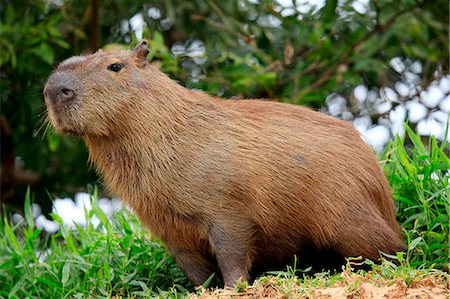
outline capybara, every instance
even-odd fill
[[[164,241],[179,266],[193,283],[200,285],[215,271],[226,285],[233,285],[237,279],[247,280],[264,271],[282,269],[297,256],[299,262],[324,267],[344,261],[344,257],[359,256],[378,261],[380,252],[391,253],[405,249],[401,239],[389,186],[374,154],[351,125],[345,122],[300,106],[262,100],[224,100],[182,87],[149,63],[147,57],[149,50],[144,41],[131,51],[96,52],[90,55],[72,57],[62,62],[49,77],[44,89],[45,100],[50,121],[56,131],[82,138],[87,145],[91,162],[102,176],[110,191],[124,200],[135,212],[152,233]]]

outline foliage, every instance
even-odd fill
[[[67,40],[67,34],[77,32],[72,28],[59,29],[58,24],[67,24],[68,20],[64,14],[48,8],[47,1],[8,1],[0,6],[0,61],[1,73],[0,78],[1,92],[2,138],[2,201],[13,200],[6,195],[9,186],[5,186],[3,182],[8,173],[12,173],[8,179],[15,180],[21,186],[15,186],[16,196],[22,196],[27,184],[33,185],[35,180],[25,178],[21,179],[23,168],[30,169],[34,172],[40,184],[47,187],[53,185],[55,189],[60,189],[63,184],[67,192],[74,192],[77,186],[72,183],[78,180],[85,180],[88,175],[85,164],[87,156],[80,142],[67,138],[61,140],[50,134],[45,135],[42,120],[45,115],[44,103],[41,94],[46,78],[51,72],[55,62],[61,59],[61,55],[71,55],[71,46]],[[23,163],[23,166],[14,161],[7,161],[7,156],[14,160],[17,155]],[[40,187],[38,195],[45,198],[45,188]],[[14,164],[13,170],[5,170],[6,165]],[[4,127],[10,127],[9,132],[4,135]],[[66,167],[60,165],[70,165],[70,173]]]
[[[174,24],[165,35],[169,40],[169,45],[180,41],[185,42],[185,65],[192,65],[189,51],[191,42],[197,39],[205,42],[205,47],[208,51],[206,62],[202,65],[208,78],[191,84],[205,90],[230,96],[281,98],[288,102],[321,107],[330,91],[349,95],[355,85],[363,83],[370,88],[393,85],[401,76],[389,67],[390,60],[396,56],[425,62],[424,77],[429,79],[437,66],[446,64],[448,53],[443,53],[440,47],[432,48],[427,45],[431,42],[446,47],[447,17],[444,13],[449,5],[439,1],[370,1],[367,12],[361,14],[353,8],[353,1],[328,1],[322,9],[311,8],[302,12],[296,7],[284,7],[273,1],[232,1],[222,2],[195,0],[177,4],[177,9],[173,9],[175,1],[156,2],[162,13],[161,19],[168,17]],[[154,20],[147,23],[153,33],[161,22]]]
[[[448,156],[449,142],[445,141],[439,144],[433,136],[426,147],[420,137],[412,131],[410,127],[406,125],[407,137],[411,140],[413,147],[404,146],[406,137],[398,137],[392,140],[383,154],[384,166],[387,176],[392,186],[398,209],[398,219],[405,231],[409,247],[408,259],[412,266],[421,266],[443,268],[450,268],[450,262],[450,160]]]
[[[152,60],[160,62],[163,70],[187,87],[201,89],[211,94],[227,97],[267,97],[320,108],[330,93],[343,95],[355,116],[367,109],[357,104],[352,95],[355,86],[361,83],[377,93],[380,87],[391,87],[408,76],[391,68],[389,62],[396,57],[408,66],[418,61],[423,67],[415,84],[424,88],[434,79],[448,74],[448,53],[447,48],[448,26],[448,1],[401,0],[397,1],[385,0],[369,1],[366,7],[357,9],[353,0],[338,1],[328,0],[324,7],[295,6],[283,7],[275,1],[262,0],[218,1],[209,0],[163,1],[126,0],[122,1],[86,1],[5,0],[0,6],[0,44],[2,140],[13,140],[2,144],[2,167],[13,165],[13,171],[2,171],[2,200],[19,201],[23,199],[24,185],[31,184],[39,200],[46,198],[46,190],[59,195],[70,194],[89,183],[94,184],[96,179],[86,166],[86,152],[81,142],[70,138],[44,134],[39,122],[45,115],[41,92],[45,81],[55,64],[71,55],[92,51],[99,47],[115,44],[128,45],[136,42],[139,31],[129,19],[142,20],[145,25],[142,37],[152,40]],[[24,170],[31,170],[37,179],[19,179]],[[5,197],[10,186],[3,181],[11,182],[16,194]],[[10,132],[4,136],[3,127],[10,127]],[[409,99],[399,96],[400,101]]]
[[[60,232],[50,235],[34,226],[28,193],[25,210],[26,222],[12,226],[6,217],[0,225],[0,298],[103,298],[115,295],[128,296],[158,296],[166,297],[177,292],[185,292],[191,286],[175,264],[172,257],[168,256],[163,245],[149,239],[135,217],[124,210],[109,220],[95,202],[94,196],[93,209],[86,212],[87,225],[84,227],[77,225],[75,231],[69,228],[58,215],[51,215],[60,225]],[[94,216],[100,220],[98,225],[94,225]]]

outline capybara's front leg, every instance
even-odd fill
[[[215,249],[217,262],[223,278],[225,286],[233,286],[237,280],[247,281],[249,279],[250,261],[250,253],[249,251],[251,247],[251,225],[246,225],[245,221],[229,221],[231,222],[214,223],[209,229],[208,233],[212,244]],[[228,219],[227,217],[223,217],[223,219]]]
[[[211,275],[215,270],[214,264],[206,257],[204,253],[198,251],[187,249],[176,249],[172,251],[175,258],[177,264],[189,279],[196,285],[202,285]]]

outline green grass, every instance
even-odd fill
[[[11,226],[9,219],[4,219],[0,226],[0,298],[108,298],[114,295],[148,297],[152,296],[173,297],[185,292],[190,285],[160,242],[152,241],[134,216],[124,209],[110,220],[96,204],[93,195],[93,210],[86,212],[87,225],[84,227],[77,225],[75,230],[68,228],[57,215],[51,215],[61,226],[61,231],[53,235],[46,234],[40,229],[35,229],[29,205],[29,194],[26,199],[25,215],[26,223]],[[96,227],[91,223],[94,215],[100,219],[100,224]]]
[[[413,267],[432,267],[440,269],[444,268],[449,269],[450,265],[449,247],[450,243],[450,217],[450,161],[448,156],[449,144],[446,140],[439,145],[434,137],[430,138],[428,146],[424,144],[419,136],[406,126],[407,134],[402,138],[398,136],[390,142],[382,156],[385,172],[391,184],[398,209],[397,216],[399,222],[405,231],[405,235],[409,250],[407,260]],[[405,146],[406,136],[411,141],[412,146]]]
[[[0,223],[0,298],[113,298],[183,297],[193,289],[160,242],[151,239],[134,215],[124,210],[109,219],[96,204],[96,194],[92,196],[93,210],[86,212],[87,227],[76,226],[75,230],[67,227],[57,215],[51,215],[62,227],[58,233],[50,235],[35,227],[30,207],[30,195],[28,191],[25,208],[25,221],[14,226],[7,216]],[[402,264],[398,267],[388,262],[382,265],[372,265],[374,274],[395,279],[400,277],[407,282],[418,275],[425,275],[434,269],[444,269],[449,267],[449,229],[450,200],[449,177],[450,162],[447,152],[449,145],[446,141],[440,144],[432,138],[426,147],[417,135],[408,128],[407,137],[414,146],[405,146],[405,138],[394,138],[382,155],[382,163],[393,190],[398,210],[398,219],[404,229],[409,249],[405,256],[397,255]],[[297,291],[291,280],[300,281],[307,289],[330,285],[341,279],[339,275],[326,273],[305,276],[293,267],[286,272],[281,271],[275,283],[286,293]],[[236,285],[236,291],[242,291],[248,288],[246,284]],[[92,222],[94,215],[101,221],[96,227]],[[271,279],[269,275],[260,279],[261,284]]]

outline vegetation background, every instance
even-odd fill
[[[46,212],[51,212],[51,198],[72,196],[79,191],[93,191],[100,181],[87,165],[87,152],[80,140],[55,135],[44,126],[45,110],[42,94],[43,84],[57,63],[72,55],[92,52],[99,48],[132,48],[140,38],[147,38],[151,47],[150,60],[182,85],[226,98],[265,98],[313,107],[357,124],[365,121],[366,127],[379,126],[389,128],[392,140],[379,157],[391,184],[398,209],[398,219],[404,229],[409,249],[407,256],[398,258],[407,263],[401,273],[412,279],[408,271],[418,268],[449,270],[449,224],[450,204],[448,143],[445,139],[450,107],[449,44],[449,2],[445,0],[359,0],[293,1],[237,0],[229,1],[195,0],[185,1],[99,0],[5,0],[0,3],[1,202],[22,209],[24,198],[38,202]],[[87,226],[68,229],[57,215],[50,216],[61,225],[58,233],[49,235],[34,226],[28,200],[24,221],[14,224],[5,217],[0,228],[0,297],[45,297],[52,288],[55,297],[112,296],[123,294],[147,295],[178,285],[173,294],[191,287],[158,242],[149,241],[131,214],[124,210],[111,221],[94,203],[94,209],[86,212]],[[414,132],[424,119],[441,129],[440,137],[425,140]],[[410,120],[404,137],[393,137],[397,133],[406,131],[393,126],[395,117]],[[439,99],[430,105],[431,89],[440,90]],[[421,105],[421,118],[413,117],[412,106]],[[94,214],[100,219],[100,225],[92,225]],[[400,275],[395,271],[389,275]]]

